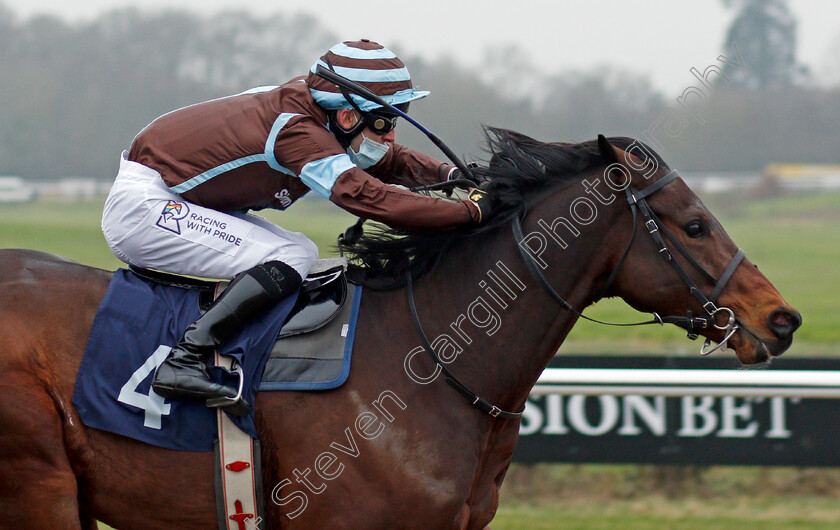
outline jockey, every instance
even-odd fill
[[[454,178],[457,168],[395,143],[396,118],[380,106],[353,95],[343,95],[338,87],[314,73],[319,63],[364,86],[402,110],[429,93],[414,89],[406,65],[390,51],[374,42],[364,40],[337,44],[316,62],[307,76],[296,78],[279,87],[263,87],[175,110],[156,119],[139,133],[121,159],[119,173],[105,203],[102,221],[103,236],[117,257],[128,264],[180,274],[234,280],[208,310],[188,328],[156,372],[152,388],[167,399],[205,399],[236,396],[235,389],[210,381],[205,361],[247,321],[297,291],[319,253],[315,244],[302,234],[288,231],[248,212],[269,207],[283,210],[311,190],[353,214],[399,228],[443,230],[488,218],[488,200],[449,201],[416,194],[398,185],[430,184]]]

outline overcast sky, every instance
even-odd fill
[[[342,40],[352,40],[364,37],[432,59],[447,55],[462,64],[479,64],[488,45],[516,44],[546,71],[591,68],[601,64],[617,66],[648,75],[657,87],[672,95],[677,95],[696,81],[688,71],[692,66],[702,70],[715,62],[721,52],[726,30],[734,16],[733,12],[724,8],[720,0],[503,0],[422,0],[413,2],[333,0],[141,0],[0,0],[21,18],[47,12],[74,20],[87,20],[106,10],[129,6],[148,11],[171,7],[209,14],[228,9],[245,9],[257,15],[303,12],[313,15]],[[811,68],[819,81],[840,81],[840,3],[835,0],[788,0],[792,11],[799,21],[799,59]]]

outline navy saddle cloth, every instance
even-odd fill
[[[140,270],[141,276],[127,269],[116,270],[96,315],[79,370],[73,400],[84,425],[126,436],[158,446],[187,451],[212,451],[217,434],[215,410],[207,408],[202,401],[164,400],[150,389],[155,369],[165,358],[186,327],[201,315],[201,308],[212,303],[214,284],[181,278],[182,284],[164,283]],[[244,370],[244,399],[253,404],[258,390],[302,390],[335,388],[347,380],[361,287],[355,286],[348,290],[342,266],[315,277],[310,275],[299,293],[287,298],[265,314],[246,324],[241,331],[219,349],[220,354],[235,357]],[[242,417],[230,415],[235,424],[253,437],[257,437],[252,415]],[[214,367],[210,369],[212,379],[225,384],[238,384],[237,379],[222,369]]]

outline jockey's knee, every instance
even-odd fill
[[[317,245],[309,239],[304,239],[301,243],[302,249],[309,255],[310,261],[310,265],[319,259],[319,251]]]
[[[318,250],[315,244],[307,240],[293,247],[285,246],[280,254],[270,257],[267,261],[276,260],[281,261],[294,269],[300,275],[302,279],[306,278],[312,265],[318,258]]]

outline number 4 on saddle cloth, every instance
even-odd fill
[[[157,446],[186,451],[213,451],[217,432],[216,410],[205,407],[204,401],[166,400],[152,391],[151,383],[156,368],[165,358],[186,327],[200,316],[202,308],[210,306],[219,284],[139,269],[119,269],[114,275],[96,315],[79,370],[73,400],[83,423],[90,427],[123,435]],[[257,390],[322,390],[339,387],[348,378],[354,333],[361,296],[361,286],[348,286],[345,274],[346,260],[334,259],[317,261],[298,294],[285,299],[265,314],[247,323],[237,335],[220,347],[219,354],[235,358],[243,370],[243,398],[253,404]],[[219,383],[239,386],[239,377],[219,367],[210,367],[211,377]],[[252,414],[247,416],[228,415],[235,425],[253,437],[257,437]]]

